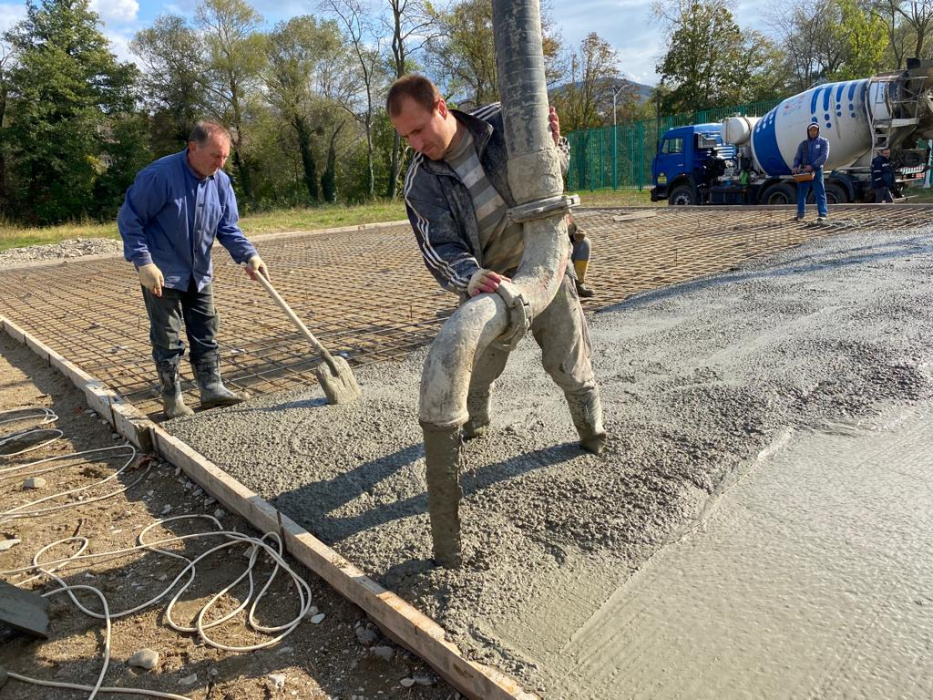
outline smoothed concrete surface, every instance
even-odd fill
[[[861,426],[896,408],[924,405],[933,395],[933,235],[889,235],[879,232],[844,235],[811,243],[723,274],[645,293],[593,317],[591,328],[611,444],[600,458],[580,452],[562,396],[540,367],[539,351],[529,338],[515,351],[494,395],[492,431],[467,445],[462,476],[465,568],[457,572],[431,567],[421,431],[417,423],[418,386],[424,352],[357,372],[364,396],[349,405],[329,406],[316,388],[277,395],[171,422],[169,429],[443,625],[457,643],[478,660],[495,665],[548,698],[718,697],[800,697],[813,687],[817,697],[860,697],[857,686],[822,689],[794,666],[809,643],[799,626],[820,611],[839,617],[829,574],[852,578],[852,597],[861,597],[866,616],[881,605],[874,589],[879,561],[842,547],[827,569],[811,551],[808,517],[830,542],[848,537],[856,495],[841,489],[819,509],[812,504],[812,469],[799,472],[780,461],[808,432],[832,434],[841,425]],[[740,651],[722,663],[722,654],[697,655],[691,686],[663,685],[673,666],[660,629],[638,627],[624,618],[638,606],[615,605],[639,586],[658,597],[649,572],[668,555],[681,565],[672,601],[643,599],[667,626],[691,621],[674,603],[683,603],[701,619],[708,615],[710,635]],[[779,471],[782,520],[727,517],[748,482]],[[737,603],[741,591],[769,593],[777,586],[805,611],[745,632],[739,624],[771,600]],[[930,591],[924,562],[910,563],[913,535],[904,528],[870,541],[905,568],[903,584]],[[719,567],[691,557],[699,522],[716,525],[725,518]],[[842,656],[865,625],[860,621],[824,627],[815,642]],[[726,554],[759,549],[767,586],[747,579]],[[890,654],[890,664],[912,677],[929,678],[928,656],[904,666],[915,642]],[[922,541],[933,542],[928,512],[912,517]],[[904,621],[922,640],[928,617]],[[901,500],[904,519],[921,503]],[[692,599],[717,602],[707,614]],[[927,697],[902,684],[903,697]],[[765,496],[743,508],[772,506]],[[643,640],[618,637],[638,628]],[[814,601],[802,594],[819,583]],[[623,675],[634,684],[621,692]],[[791,681],[777,684],[778,671]],[[827,470],[826,481],[842,478]]]

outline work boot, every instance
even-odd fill
[[[461,439],[462,432],[460,427],[450,428],[441,428],[422,422],[428,494],[428,504],[433,543],[434,560],[440,567],[459,569],[462,563],[459,509],[462,493],[459,477]]]
[[[601,399],[595,390],[588,395],[582,398],[567,396],[568,404],[573,422],[580,438],[580,445],[582,449],[596,455],[600,455],[609,439],[603,427]]]
[[[177,365],[166,363],[156,365],[161,386],[161,396],[163,404],[163,411],[166,418],[171,419],[193,415],[193,411],[185,404],[181,390],[181,382]]]
[[[576,280],[576,289],[579,297],[584,298],[590,298],[594,296],[594,291],[581,282]]]
[[[201,407],[209,408],[232,405],[242,402],[244,399],[224,386],[219,372],[219,361],[214,359],[205,359],[192,364],[200,391]]]
[[[463,426],[462,435],[464,440],[469,440],[483,436],[487,432],[490,421],[489,413],[490,393],[487,389],[486,391],[470,393],[467,398],[467,407],[469,415],[469,421]]]

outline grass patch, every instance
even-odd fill
[[[381,202],[351,207],[336,205],[330,205],[311,208],[298,208],[259,213],[245,216],[240,221],[241,228],[247,235],[288,231],[314,230],[406,219],[403,201],[390,202]],[[78,223],[39,228],[22,227],[0,221],[0,250],[36,245],[53,244],[69,239],[109,238],[120,239],[116,223]]]
[[[109,238],[120,239],[115,223],[100,224],[92,223],[67,224],[53,227],[34,228],[11,225],[0,222],[0,250],[37,245],[52,244],[69,239]]]
[[[605,207],[657,206],[667,206],[667,201],[651,202],[650,197],[650,188],[647,187],[641,190],[633,189],[621,189],[617,190],[607,189],[588,191],[584,190],[576,192],[581,198],[581,206],[594,208]]]

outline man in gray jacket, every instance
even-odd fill
[[[488,105],[468,114],[449,108],[431,80],[419,75],[407,75],[394,82],[387,97],[387,110],[394,127],[416,153],[407,173],[404,192],[408,215],[426,265],[442,287],[466,300],[481,293],[494,293],[504,277],[508,279],[518,267],[525,247],[521,225],[510,222],[507,213],[516,204],[508,184],[507,156],[499,104]],[[574,282],[573,267],[569,265],[553,302],[532,321],[531,332],[541,349],[544,368],[564,392],[583,449],[599,455],[606,443],[599,393],[590,360],[591,349],[587,327]],[[493,385],[504,369],[509,352],[491,345],[475,360],[468,397],[469,420],[462,432],[467,439],[485,434],[490,421],[489,406]],[[560,138],[558,117],[552,108],[549,119],[555,143],[562,147],[562,167],[567,170],[569,150]]]

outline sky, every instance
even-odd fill
[[[576,45],[593,30],[619,52],[620,68],[626,77],[639,83],[654,85],[659,81],[654,68],[666,49],[663,27],[651,17],[649,0],[551,0],[553,17],[566,46]],[[192,18],[196,0],[91,0],[91,6],[100,16],[104,24],[104,32],[110,41],[114,52],[121,60],[134,60],[129,48],[129,42],[137,31],[149,26],[158,15],[168,13]],[[316,3],[312,0],[254,0],[250,3],[265,19],[270,26],[278,21],[302,14],[315,13]],[[740,27],[765,29],[761,0],[733,0],[733,14]],[[26,1],[0,0],[0,33],[25,17]]]

